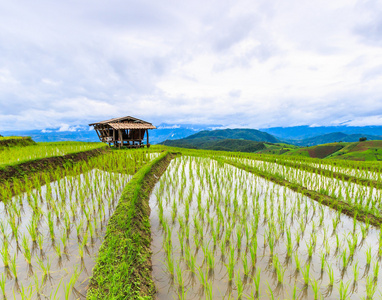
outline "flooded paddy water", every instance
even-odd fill
[[[379,288],[382,251],[382,236],[380,230],[352,219],[305,196],[241,170],[206,158],[182,157],[173,160],[169,167],[155,187],[150,199],[151,215],[153,276],[157,290],[157,299],[244,299],[248,298],[279,299],[373,299],[381,296],[382,288]]]
[[[280,175],[288,181],[294,183],[298,184],[309,189],[334,197],[354,205],[362,207],[378,217],[382,215],[382,190],[369,186],[360,185],[355,182],[351,182],[314,173],[302,170],[297,168],[286,166],[271,162],[261,161],[246,159],[231,159],[233,160],[255,168],[262,171]]]
[[[1,256],[0,293],[9,298],[22,299],[77,299],[85,297],[88,280],[95,262],[95,258],[104,236],[107,222],[114,210],[124,186],[132,176],[94,169],[81,175],[67,177],[41,186],[29,193],[23,193],[4,202],[0,202],[0,251]]]

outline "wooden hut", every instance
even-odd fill
[[[93,126],[96,131],[99,138],[100,138],[101,142],[105,142],[109,144],[109,146],[113,144],[116,147],[122,147],[135,148],[144,147],[145,145],[143,142],[146,133],[146,146],[149,147],[149,129],[156,129],[156,127],[150,123],[130,116],[125,116],[127,117],[115,118],[95,123],[89,124],[89,126]]]

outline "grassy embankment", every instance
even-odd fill
[[[34,143],[26,146],[17,146],[9,148],[5,148],[0,151],[0,168],[3,168],[5,166],[10,166],[32,161],[44,158],[67,155],[68,154],[82,152],[89,150],[106,147],[104,143],[96,143],[74,142],[60,142],[38,143]]]
[[[150,248],[151,242],[150,220],[149,222],[150,208],[148,202],[149,195],[156,182],[167,167],[172,158],[171,154],[164,152],[160,156],[144,166],[136,173],[125,188],[115,211],[108,224],[105,239],[100,249],[98,256],[97,263],[93,271],[93,275],[87,295],[87,299],[151,299],[155,292],[155,288],[151,276],[151,252]]]
[[[2,136],[1,138],[0,136],[0,141],[10,140],[14,140],[18,139],[17,140],[26,138],[26,137],[17,136]],[[31,137],[27,137],[28,138],[29,138]]]
[[[105,152],[107,147],[101,143],[62,142],[54,143],[35,143],[31,141],[35,144],[24,146],[17,146],[4,149],[0,151],[0,181],[4,181],[13,178],[22,178],[31,174],[60,166],[69,166],[74,163],[80,161],[85,160],[89,157],[96,156]]]
[[[5,149],[3,148],[15,147],[19,146],[20,147],[32,145],[33,145],[37,144],[30,138],[32,137],[24,137],[14,136],[10,136],[8,137],[0,137],[0,150]]]

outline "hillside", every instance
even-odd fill
[[[164,143],[166,146],[170,146],[184,148],[196,149],[213,150],[227,151],[250,152],[256,152],[267,148],[264,142],[258,142],[246,140],[234,139],[218,139],[198,138],[187,140],[188,139],[173,140],[169,140]]]
[[[216,130],[210,131],[204,130],[182,139],[172,140],[165,140],[162,144],[169,146],[196,149],[231,151],[246,152],[255,152],[263,150],[267,151],[271,144],[279,142],[275,137],[266,133],[252,129],[225,129],[223,130]],[[273,149],[279,149],[282,147],[274,145]]]
[[[346,142],[325,144],[316,146],[302,148],[285,153],[285,155],[294,155],[310,157],[315,158],[338,159],[354,160],[365,161],[382,161],[382,141],[378,140],[376,141],[369,141],[348,143]]]
[[[215,130],[210,131],[206,130],[201,131],[185,138],[182,140],[190,140],[204,138],[212,140],[213,139],[240,139],[252,141],[276,143],[281,142],[275,137],[267,133],[258,130],[252,129],[221,129]]]
[[[260,128],[261,131],[266,132],[273,135],[279,139],[286,140],[301,140],[316,137],[321,135],[325,135],[331,133],[336,133],[341,132],[348,135],[357,134],[382,136],[382,126],[323,126],[311,126],[306,125],[302,126],[280,127]]]

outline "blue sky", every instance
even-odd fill
[[[382,2],[342,0],[320,1],[284,0],[236,1],[147,1],[96,1],[55,1],[36,0],[32,1],[2,1],[0,12],[0,130],[17,128],[21,130],[54,127],[65,128],[119,116],[131,115],[156,123],[210,123],[233,127],[261,127],[307,125],[382,125]]]

